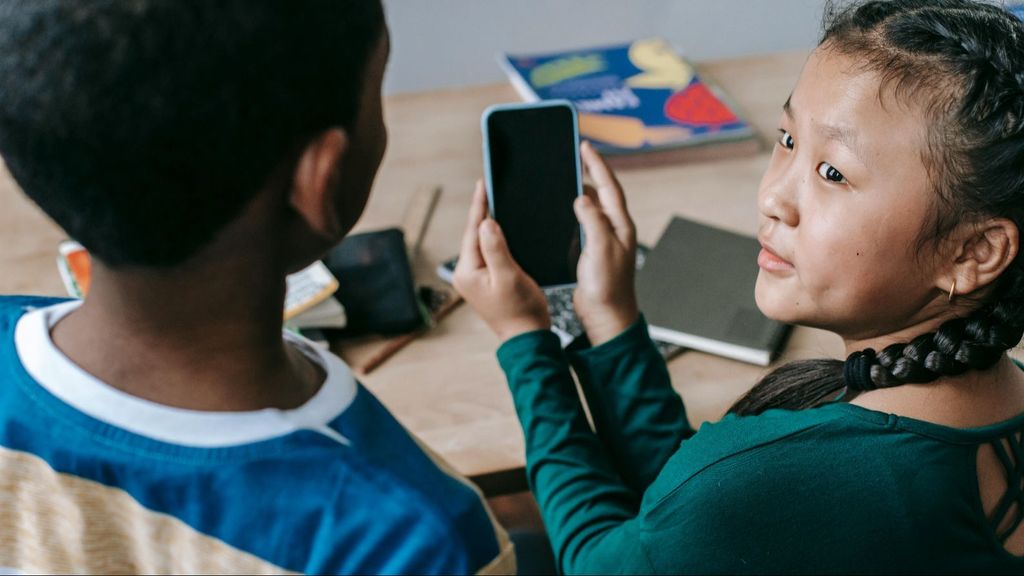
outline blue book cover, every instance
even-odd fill
[[[502,55],[499,59],[513,85],[524,99],[529,101],[562,98],[572,101],[579,112],[581,137],[591,141],[604,154],[612,156],[695,147],[720,141],[751,140],[753,152],[757,147],[752,127],[741,117],[719,89],[700,77],[690,62],[676,53],[663,38],[650,38],[619,45],[534,55]]]
[[[1013,4],[1008,7],[1011,11],[1019,17],[1019,18],[1024,19],[1024,3],[1017,4]]]

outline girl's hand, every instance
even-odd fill
[[[578,266],[578,284],[574,294],[574,306],[592,344],[596,346],[613,338],[635,322],[639,316],[634,287],[636,242],[635,227],[628,212],[620,184],[600,156],[587,141],[581,146],[581,155],[585,168],[597,187],[586,186],[584,195],[576,200],[574,207],[585,234],[585,244]]]
[[[478,181],[473,197],[458,262],[453,274],[453,286],[478,313],[502,342],[516,335],[540,329],[549,329],[551,325],[546,298],[536,282],[527,275],[512,258],[504,237],[497,223],[487,216],[487,202],[483,183]]]

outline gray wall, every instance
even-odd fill
[[[664,36],[674,47],[692,59],[702,60],[813,47],[819,34],[823,0],[384,0],[391,32],[392,52],[384,90],[386,94],[499,82],[505,79],[494,58],[497,52],[528,53],[617,43],[650,36]]]

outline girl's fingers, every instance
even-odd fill
[[[596,185],[596,195],[601,209],[605,214],[615,229],[616,235],[623,244],[631,243],[635,235],[634,225],[627,209],[623,191],[615,175],[589,142],[584,142],[581,148],[581,156],[591,177]]]
[[[472,198],[459,257],[459,266],[465,266],[472,270],[478,269],[484,266],[484,260],[480,250],[479,228],[487,213],[487,205],[485,189],[482,181],[478,179]]]
[[[513,260],[504,236],[497,223],[492,219],[486,219],[480,226],[480,243],[481,253],[486,266],[492,277],[514,271],[518,268],[518,264]]]
[[[588,249],[592,249],[602,253],[608,242],[614,237],[614,228],[595,200],[589,195],[585,195],[575,200],[574,207],[577,217],[583,228]]]

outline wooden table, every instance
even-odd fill
[[[508,389],[494,355],[498,342],[469,306],[463,306],[363,379],[365,384],[414,433],[491,494],[522,488],[523,440]],[[420,283],[438,283],[434,267],[457,252],[474,181],[482,175],[480,114],[489,104],[518,100],[511,86],[498,85],[400,95],[386,99],[385,111],[390,133],[389,147],[366,212],[357,228],[357,232],[398,225],[415,190],[440,184],[444,191],[413,267]],[[759,155],[703,163],[619,172],[642,243],[653,245],[674,213],[752,235],[757,227],[756,191],[774,141],[781,106],[792,89],[807,54],[800,52],[710,62],[700,66],[701,72],[722,86],[759,130],[766,147]],[[0,293],[64,294],[54,262],[57,245],[64,235],[20,194],[8,175],[0,174]],[[689,350],[668,364],[676,388],[684,398],[692,425],[720,418],[730,404],[757,381],[764,369]],[[837,356],[843,351],[838,337],[821,331],[796,328],[781,361],[802,357]],[[334,346],[348,360],[356,365],[379,348],[380,342],[366,341]]]
[[[522,438],[510,396],[494,355],[498,341],[469,307],[464,305],[428,334],[414,342],[365,378],[365,384],[414,432],[466,474],[476,479],[487,492],[502,492],[519,486],[524,459]],[[387,99],[386,112],[390,134],[388,152],[360,229],[367,230],[396,224],[414,190],[437,183],[444,187],[443,196],[414,266],[421,281],[435,281],[434,266],[457,252],[474,181],[483,174],[479,115],[489,104],[519,100],[510,85],[499,85],[401,95]],[[705,163],[618,172],[642,242],[653,246],[674,213],[745,233],[757,231],[756,191],[774,142],[782,105],[794,86],[807,54],[802,52],[716,61],[701,66],[701,72],[720,84],[756,126],[766,146],[759,155]],[[765,369],[689,350],[668,364],[676,389],[683,395],[692,425],[720,418],[731,403],[757,381]],[[839,356],[843,352],[840,340],[830,333],[797,327],[780,361],[804,357]],[[356,364],[373,346],[341,348],[342,355]]]

